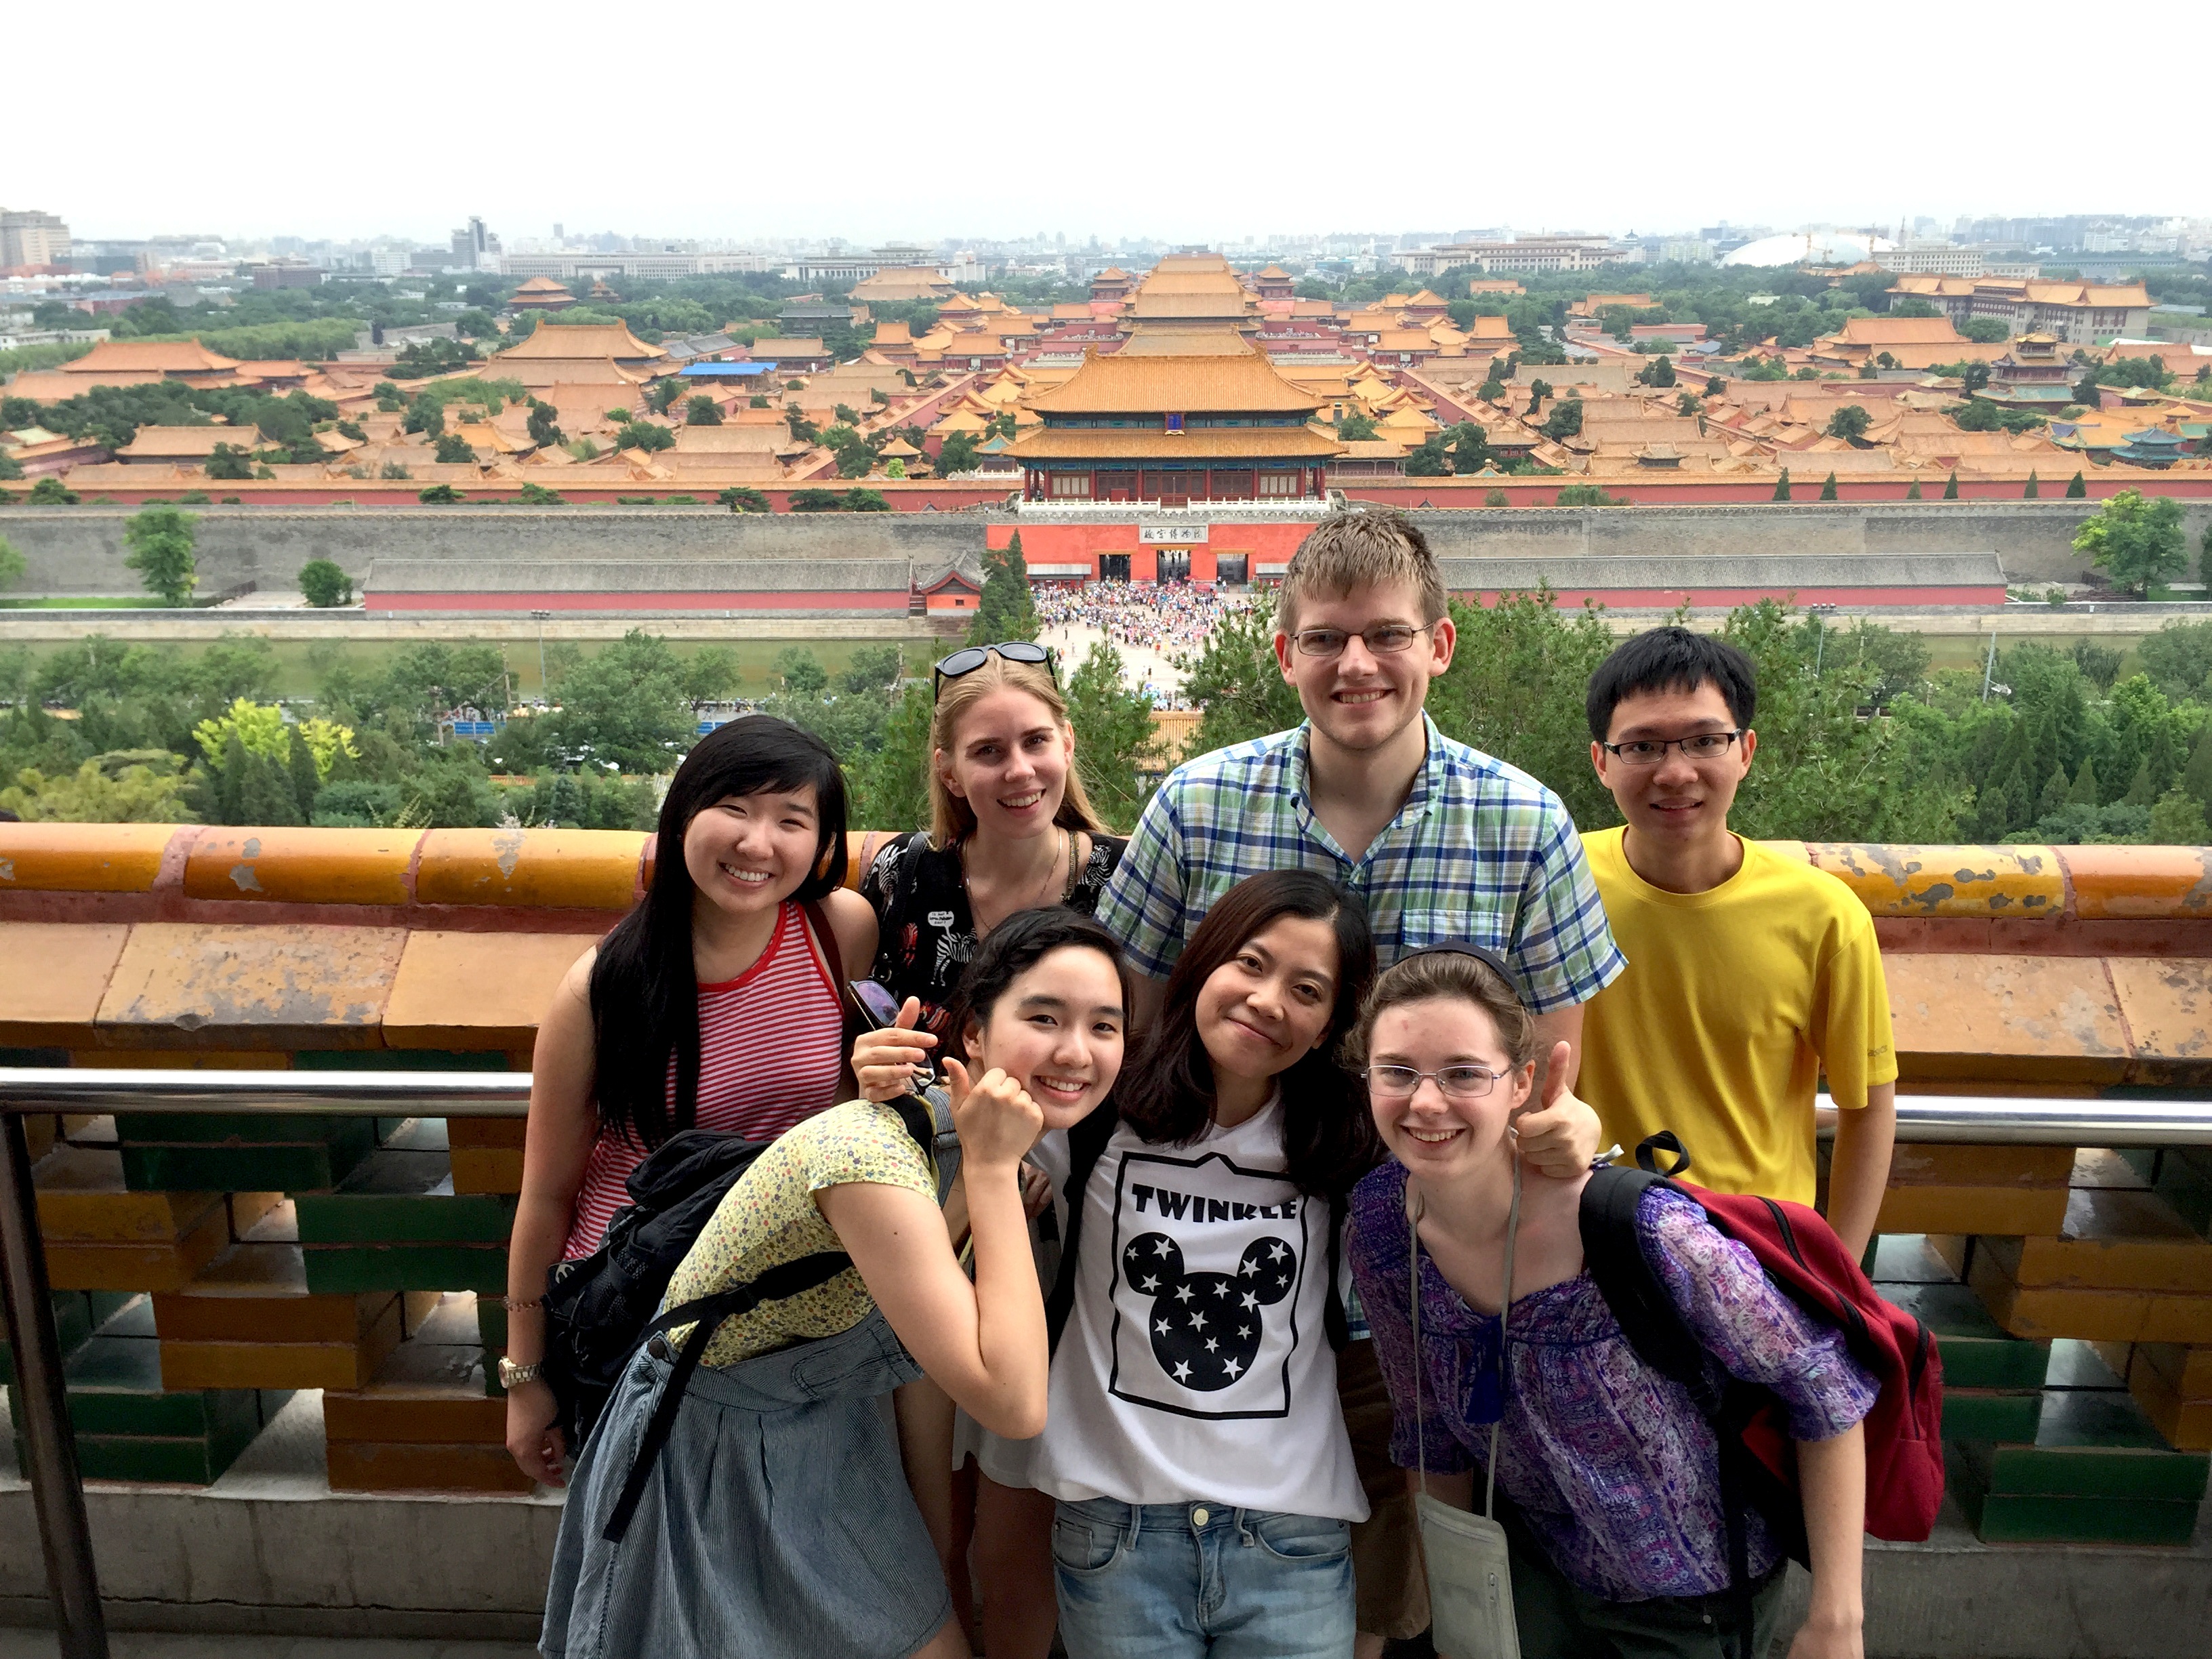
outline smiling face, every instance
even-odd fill
[[[1048,952],[1008,985],[981,1024],[970,1023],[963,1042],[973,1073],[999,1068],[1025,1089],[1042,1109],[1047,1130],[1066,1128],[1085,1117],[1109,1093],[1120,1071],[1123,1054],[1126,1011],[1115,965],[1097,949],[1070,945]]]
[[[1750,769],[1756,745],[1756,733],[1748,732],[1714,760],[1691,760],[1680,748],[1669,749],[1658,765],[1634,768],[1594,743],[1591,754],[1599,775],[1617,801],[1633,836],[1669,848],[1687,848],[1728,836],[1727,817],[1738,787]],[[1607,741],[1665,740],[1735,730],[1738,724],[1719,686],[1708,680],[1690,690],[1641,691],[1621,699],[1612,713]]]
[[[726,798],[698,811],[685,829],[683,845],[684,862],[700,901],[732,917],[750,917],[779,904],[803,884],[820,855],[820,824],[815,789],[811,785],[792,791],[769,791]]]
[[[963,711],[954,729],[951,748],[936,750],[933,763],[949,793],[967,803],[981,830],[1011,839],[1047,833],[1061,808],[1073,757],[1073,738],[1040,697],[1018,689],[1002,686],[977,698]]]
[[[1327,1036],[1337,989],[1339,956],[1334,925],[1328,920],[1284,915],[1255,933],[1206,979],[1194,1005],[1197,1032],[1218,1079],[1235,1079],[1254,1083],[1271,1079],[1294,1065]]]
[[[1341,749],[1362,752],[1382,748],[1419,719],[1429,682],[1449,668],[1456,636],[1448,617],[1416,634],[1409,649],[1396,653],[1370,652],[1362,635],[1382,623],[1419,627],[1426,622],[1418,586],[1410,581],[1392,585],[1357,586],[1340,595],[1308,592],[1288,620],[1295,629],[1335,629],[1350,635],[1342,653],[1334,658],[1316,657],[1297,650],[1290,631],[1279,631],[1273,638],[1278,663],[1286,682],[1297,689],[1302,707],[1317,731]]]
[[[1488,1094],[1470,1100],[1446,1097],[1432,1077],[1424,1078],[1408,1099],[1389,1100],[1370,1095],[1370,1109],[1389,1152],[1413,1175],[1441,1183],[1480,1172],[1504,1154],[1505,1130],[1512,1114],[1527,1103],[1533,1088],[1534,1064],[1514,1067],[1488,1011],[1462,998],[1433,998],[1389,1006],[1376,1017],[1369,1045],[1369,1065],[1403,1066],[1430,1074],[1450,1066],[1480,1066],[1498,1078]]]

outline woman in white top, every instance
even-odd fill
[[[1211,909],[1175,966],[1159,1017],[1117,1091],[1118,1124],[1094,1119],[1070,1132],[1073,1224],[1053,1310],[1073,1306],[1056,1352],[1035,1483],[1059,1500],[1052,1537],[1061,1638],[1072,1659],[1350,1658],[1355,1631],[1349,1524],[1368,1513],[1337,1399],[1334,1350],[1344,1332],[1335,1250],[1344,1194],[1381,1156],[1370,1119],[1337,1056],[1375,964],[1360,902],[1315,872],[1287,869],[1243,881]],[[1085,1176],[1082,1155],[1111,1127]]]

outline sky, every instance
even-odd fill
[[[6,100],[17,143],[0,173],[0,204],[57,212],[85,240],[169,233],[442,240],[472,213],[507,239],[591,233],[737,240],[841,236],[851,243],[1054,234],[1190,241],[1490,228],[1655,234],[1718,223],[1893,227],[1905,216],[2212,212],[2197,144],[2113,146],[2064,141],[2083,112],[2063,94],[2004,140],[1978,110],[2051,89],[2057,58],[2020,43],[2080,38],[2079,6],[2015,0],[1996,27],[1985,7],[1932,0],[1902,13],[1742,3],[1471,9],[1129,0],[1105,7],[733,6],[669,0],[635,9],[546,0],[470,17],[417,0],[212,15],[120,0],[91,35],[71,8],[27,6],[9,22]]]

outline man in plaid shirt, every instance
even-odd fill
[[[1455,638],[1437,565],[1419,529],[1399,513],[1374,509],[1330,514],[1304,541],[1290,563],[1279,599],[1274,651],[1308,717],[1299,727],[1206,755],[1173,771],[1147,807],[1098,905],[1097,917],[1124,942],[1138,975],[1135,1024],[1150,1023],[1178,954],[1210,907],[1238,880],[1273,869],[1304,866],[1328,874],[1364,901],[1382,967],[1425,944],[1464,938],[1492,947],[1513,964],[1536,1021],[1540,1072],[1560,1041],[1578,1058],[1583,1005],[1625,969],[1569,811],[1553,791],[1508,764],[1444,737],[1423,710],[1428,684],[1450,665]],[[1339,1358],[1340,1389],[1373,1518],[1353,1528],[1361,1659],[1427,1627],[1427,1601],[1409,1501],[1387,1453],[1390,1410],[1368,1342],[1354,1341]],[[1570,1093],[1552,1109],[1519,1120],[1519,1146],[1534,1166],[1562,1174],[1586,1165],[1599,1146],[1597,1115]]]

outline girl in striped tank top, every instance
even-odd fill
[[[874,915],[866,901],[843,889],[847,802],[836,758],[818,738],[780,719],[747,715],[703,738],[676,773],[660,812],[650,887],[643,901],[569,970],[538,1030],[521,1195],[510,1241],[508,1358],[526,1368],[544,1358],[543,1290],[553,1263],[591,1253],[626,1195],[629,1171],[671,1133],[690,1127],[769,1140],[842,1099],[842,1002],[831,962],[868,962],[875,948]],[[550,1388],[532,1379],[507,1391],[508,1449],[532,1478],[559,1485],[564,1447]]]

